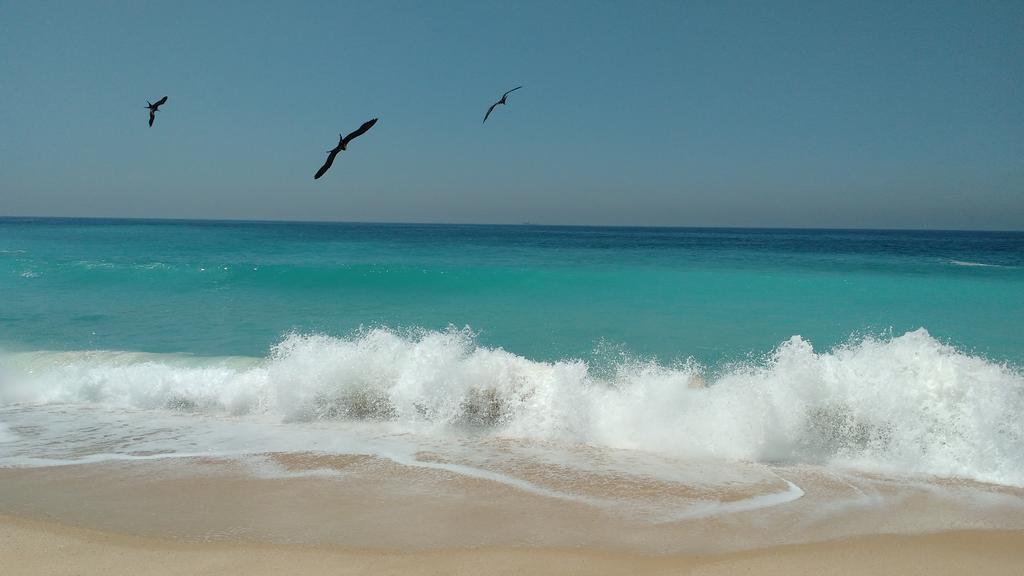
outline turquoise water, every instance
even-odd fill
[[[0,467],[184,455],[232,456],[277,451],[373,454],[413,466],[438,466],[416,455],[443,453],[456,472],[501,477],[518,457],[635,471],[671,481],[697,461],[725,461],[732,472],[749,466],[826,466],[828,475],[851,468],[884,474],[957,477],[1024,487],[1024,233],[671,229],[6,219],[0,227]],[[494,440],[513,440],[515,458],[494,453]],[[793,499],[803,492],[792,489],[772,498]],[[730,482],[731,471],[711,481]]]
[[[1024,363],[1024,233],[620,228],[31,219],[0,219],[0,347],[10,350],[120,350],[262,357],[289,332],[345,336],[362,327],[438,330],[469,327],[480,344],[543,361],[625,354],[670,363],[692,358],[710,367],[765,354],[795,334],[822,350],[868,335],[897,335],[923,327],[936,339],[995,362]]]

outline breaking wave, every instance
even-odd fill
[[[271,417],[283,423],[328,420],[384,421],[413,432],[438,436],[467,434],[580,443],[686,457],[780,463],[815,463],[907,474],[951,476],[1012,485],[1024,485],[1024,377],[1017,369],[964,353],[931,337],[924,328],[893,338],[865,337],[821,353],[797,335],[782,343],[766,358],[710,373],[696,362],[668,366],[637,359],[616,359],[605,369],[582,360],[539,362],[499,349],[480,346],[469,329],[408,333],[372,328],[346,338],[292,334],[275,346],[267,358],[213,358],[114,351],[9,353],[0,357],[0,404],[70,404],[222,415]]]

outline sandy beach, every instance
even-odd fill
[[[333,547],[290,546],[242,542],[190,543],[88,530],[0,515],[0,554],[5,560],[4,572],[13,576],[33,574],[76,575],[246,574],[251,575],[291,573],[318,574],[677,574],[872,574],[933,575],[947,574],[1004,575],[1019,574],[1024,561],[1024,531],[955,532],[917,536],[869,536],[822,543],[767,548],[738,553],[711,555],[641,555],[595,549],[537,548],[502,548],[456,549],[410,552],[391,552]]]
[[[255,459],[160,459],[51,467],[0,470],[0,557],[5,558],[5,574],[629,574],[1018,574],[1024,563],[1024,531],[1020,530],[1021,509],[1006,504],[1020,499],[1017,489],[976,484],[916,489],[905,484],[891,485],[880,501],[826,514],[826,504],[839,501],[835,488],[806,472],[798,479],[807,491],[796,503],[667,523],[517,489],[501,483],[430,468],[412,468],[365,456],[324,456],[312,454],[268,454]],[[590,479],[590,492],[617,490],[608,478],[599,483]],[[749,498],[750,494],[721,494],[723,498]],[[631,481],[631,489],[655,492]]]

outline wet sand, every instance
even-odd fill
[[[854,573],[929,574],[1019,574],[1024,568],[1024,512],[1021,489],[945,480],[919,484],[865,476],[836,478],[812,469],[784,469],[785,478],[798,483],[805,492],[798,499],[756,509],[666,521],[631,512],[631,506],[597,506],[585,498],[632,494],[651,506],[710,497],[726,504],[779,493],[785,486],[760,483],[685,488],[632,477],[569,475],[565,470],[533,466],[519,470],[537,486],[550,486],[584,496],[575,500],[437,468],[406,466],[381,458],[288,453],[242,459],[170,458],[38,468],[0,469],[0,558],[4,558],[4,574],[279,574],[283,573],[462,574],[744,574]]]
[[[691,574],[696,575],[759,574],[764,575],[827,574],[974,575],[1019,575],[1024,562],[1024,532],[958,532],[913,536],[871,536],[821,543],[778,547],[718,555],[642,555],[596,549],[506,548],[464,549],[400,552],[242,542],[190,543],[71,528],[57,524],[0,516],[0,555],[4,560],[4,573],[11,576],[43,574],[58,575],[116,575],[244,574],[253,576],[287,574],[542,574]]]

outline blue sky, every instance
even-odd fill
[[[25,215],[569,224],[1024,229],[1024,3],[1020,2],[455,2],[0,2],[0,215]],[[338,136],[374,116],[380,123],[343,153],[323,180],[311,179]],[[483,112],[504,90],[525,85],[482,126]],[[170,96],[152,129],[146,126],[145,101]]]

